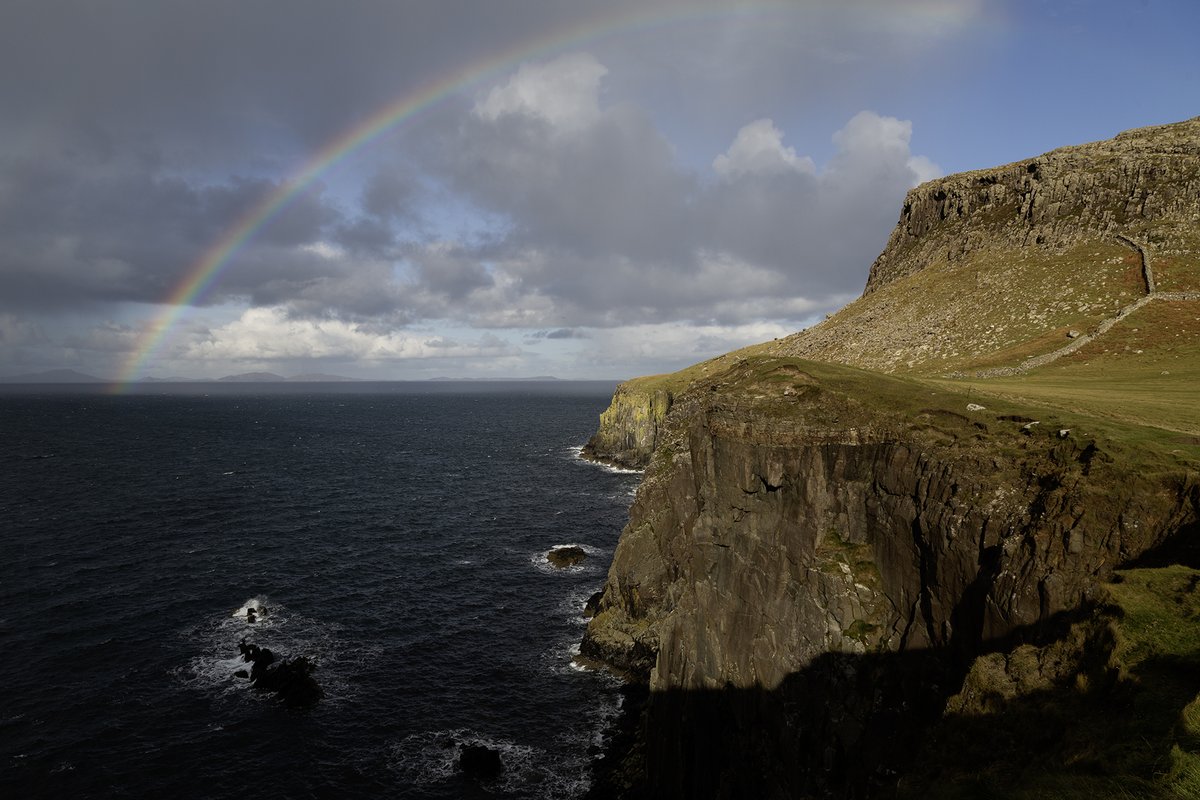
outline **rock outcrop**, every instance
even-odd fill
[[[579,565],[587,558],[587,553],[580,547],[573,545],[556,546],[547,552],[547,559],[550,564],[559,569],[563,569]]]
[[[239,644],[239,652],[244,662],[253,666],[245,675],[256,690],[274,694],[288,706],[304,708],[313,706],[325,695],[313,675],[317,665],[304,656],[279,659],[271,649],[247,642],[243,639]],[[242,675],[244,671],[239,670],[237,674]]]
[[[1151,222],[1200,220],[1200,117],[1185,122],[1126,131],[1111,140],[1057,149],[1031,159],[996,168],[958,174],[927,182],[909,192],[886,248],[872,266],[865,294],[940,260],[959,261],[982,250],[1009,247],[1061,248],[1080,241],[1128,232],[1139,233]]]
[[[659,432],[673,401],[673,393],[668,389],[646,384],[648,379],[624,383],[618,386],[610,406],[601,416],[598,430],[585,446],[582,453],[584,457],[625,468],[639,469],[644,467],[658,442]]]

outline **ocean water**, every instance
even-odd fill
[[[590,764],[620,703],[616,679],[574,666],[586,597],[600,587],[639,476],[584,463],[577,456],[611,395],[611,383],[334,385],[322,387],[158,387],[139,395],[48,393],[32,388],[0,397],[0,797],[233,797],[249,792],[283,797],[574,798],[587,791]],[[313,658],[325,698],[311,710],[292,710],[235,676],[242,637],[285,655]],[[461,775],[456,756],[465,742],[499,748],[506,771],[494,784],[480,786]],[[559,571],[545,561],[548,549],[578,543],[590,555],[581,566]],[[260,622],[247,623],[247,606],[268,608]]]

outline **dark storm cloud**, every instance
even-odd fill
[[[71,157],[0,158],[0,287],[0,308],[55,308],[106,302],[158,302],[187,277],[196,261],[277,186],[273,182],[234,177],[222,185],[193,186],[188,180],[164,174],[147,161],[123,158],[95,159],[78,152]],[[312,276],[317,263],[294,255],[295,248],[318,241],[324,229],[340,221],[342,215],[322,198],[319,188],[300,195],[259,231],[215,294],[206,300],[247,293],[266,281],[279,279],[282,273],[294,280]]]

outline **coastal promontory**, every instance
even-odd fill
[[[984,785],[1006,797],[1200,797],[1200,630],[1192,612],[1200,603],[1200,197],[1199,118],[922,184],[909,193],[887,247],[873,265],[862,298],[813,328],[666,375],[628,381],[619,388],[586,452],[594,458],[646,469],[581,651],[649,688],[635,734],[605,760],[598,791],[630,797],[975,797]]]

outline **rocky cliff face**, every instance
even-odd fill
[[[1200,294],[1200,124],[1197,120],[1128,132],[1110,141],[1059,150],[1023,162],[929,182],[911,191],[886,249],[873,266],[864,296],[824,323],[790,337],[714,359],[676,374],[622,384],[586,452],[623,465],[648,466],[581,651],[649,685],[635,778],[654,797],[875,796],[910,761],[924,725],[938,718],[977,656],[1026,642],[1043,646],[1090,612],[1101,582],[1116,568],[1183,543],[1200,532],[1199,420],[1180,409],[1200,392],[1200,311],[1189,311]],[[998,398],[1023,396],[1017,383],[981,401],[971,385],[927,378],[1035,362],[1077,337],[1093,340],[1077,368],[1041,385],[1041,406]],[[1169,422],[1155,427],[1093,399],[1090,411],[1063,389],[1094,378],[1099,396],[1111,397],[1116,377],[1143,386],[1152,378],[1165,397],[1180,392]],[[1119,330],[1138,337],[1144,325],[1154,337],[1111,343]],[[1155,312],[1155,290],[1171,293]]]
[[[652,385],[647,386],[645,380],[624,383],[617,387],[611,404],[601,416],[598,430],[585,446],[582,453],[585,457],[622,467],[640,469],[647,463],[657,444],[660,430],[673,401],[673,394],[669,389]]]
[[[1118,234],[1141,235],[1149,226],[1161,227],[1165,221],[1200,221],[1200,117],[1186,122],[1127,131],[1110,140],[1055,150],[1035,158],[997,168],[958,174],[926,183],[910,191],[886,248],[872,266],[865,294],[932,264],[944,261],[957,262],[977,252],[1007,247],[1060,249],[1078,242]]]
[[[1122,456],[1113,457],[1104,439],[1082,436],[1065,417],[1036,424],[1011,408],[970,411],[967,397],[844,368],[768,357],[749,359],[692,387],[669,413],[613,562],[598,613],[589,625],[582,652],[650,682],[652,792],[687,797],[704,780],[742,787],[750,775],[766,775],[785,797],[803,791],[842,790],[849,759],[869,765],[855,780],[883,780],[895,755],[877,743],[904,708],[935,705],[969,658],[1014,635],[1033,636],[1058,616],[1084,605],[1111,569],[1161,545],[1200,514],[1200,486],[1184,471],[1146,476]],[[687,721],[719,716],[724,754],[710,752]],[[687,742],[688,753],[653,751],[662,741]],[[762,742],[764,719],[777,728],[766,751]],[[738,749],[746,742],[767,755],[749,757]]]

